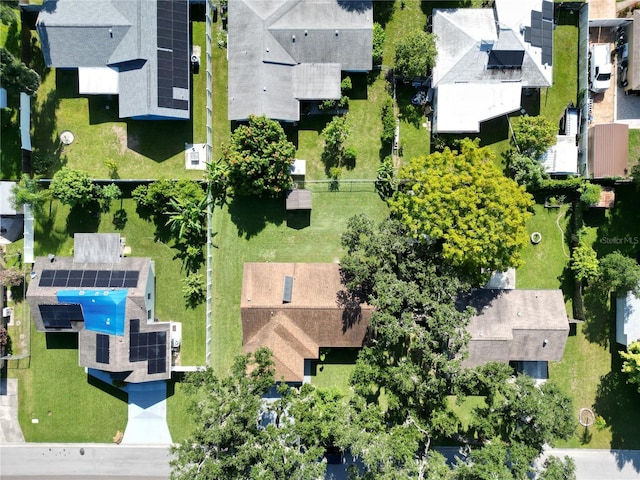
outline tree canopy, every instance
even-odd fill
[[[620,351],[620,355],[623,360],[622,372],[628,374],[628,382],[637,386],[640,392],[640,341],[635,341],[628,346],[627,351]]]
[[[606,255],[599,260],[599,285],[606,291],[613,292],[619,296],[626,295],[627,291],[631,291],[640,296],[640,267],[636,260],[617,251]]]
[[[54,174],[50,185],[50,189],[53,197],[70,206],[85,206],[96,201],[98,193],[88,173],[67,167],[64,167]]]
[[[232,134],[230,141],[223,146],[223,155],[228,165],[228,179],[235,194],[243,196],[256,195],[276,196],[281,194],[292,186],[290,170],[295,154],[295,146],[287,139],[284,131],[279,123],[264,116],[251,116],[247,125],[239,125]]]
[[[434,35],[421,30],[417,30],[409,33],[399,40],[396,45],[395,54],[395,74],[401,77],[426,77],[431,67],[434,65],[437,54],[436,44]]]
[[[543,116],[522,116],[514,120],[512,125],[515,142],[520,152],[529,156],[535,159],[539,158],[546,150],[556,142],[557,126],[548,120]]]
[[[40,85],[40,77],[37,72],[29,68],[23,63],[17,59],[8,51],[4,48],[0,46],[0,85],[9,92],[16,95],[22,92],[32,95],[36,93]]]
[[[26,204],[30,206],[31,210],[36,217],[42,216],[44,212],[44,204],[50,197],[50,191],[41,188],[37,178],[32,178],[25,174],[23,174],[19,182],[18,182],[12,187],[11,200],[10,200],[17,210]]]
[[[512,180],[503,176],[494,163],[494,154],[486,147],[479,148],[477,143],[465,138],[460,145],[460,151],[445,149],[425,157],[414,158],[398,173],[399,181],[406,184],[389,201],[392,214],[401,220],[413,237],[421,242],[436,242],[441,245],[443,258],[449,263],[475,278],[482,277],[481,273],[521,266],[520,251],[528,240],[525,222],[531,215],[533,198]]]

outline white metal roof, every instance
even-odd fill
[[[476,84],[462,83],[440,84],[437,93],[437,114],[434,126],[435,131],[440,133],[457,132],[479,132],[481,122],[513,112],[520,109],[521,83],[480,83]]]
[[[635,341],[640,339],[640,299],[631,292],[628,292],[626,296],[617,298],[616,305],[616,341],[623,345],[628,346]]]
[[[553,174],[574,174],[578,173],[578,149],[576,142],[575,135],[558,135],[556,144],[552,146],[543,154],[542,163],[546,172]]]
[[[78,67],[79,89],[79,94],[119,94],[118,69],[111,67]]]

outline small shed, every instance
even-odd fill
[[[588,161],[589,177],[597,179],[611,177],[627,177],[629,173],[628,154],[629,134],[628,132],[629,128],[627,124],[608,123],[610,124],[599,124],[591,127],[588,131]]]
[[[292,211],[305,210],[310,211],[312,207],[311,191],[304,189],[294,189],[288,191],[286,198],[286,211]]]

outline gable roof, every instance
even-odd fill
[[[617,177],[628,177],[629,173],[629,160],[628,153],[629,131],[629,126],[626,124],[608,123],[610,124],[600,124],[590,127],[588,131],[588,172],[590,177],[594,178]]]
[[[525,40],[524,31],[531,24],[532,10],[543,8],[543,0],[524,0],[519,2],[496,0],[494,9],[435,9],[433,19],[433,32],[436,36],[438,55],[432,74],[432,84],[436,90],[436,111],[434,115],[434,130],[438,132],[479,132],[481,122],[512,112],[520,108],[520,92],[523,87],[547,87],[552,85],[552,67],[543,62],[543,48],[534,46],[531,40]]]
[[[475,311],[468,328],[471,339],[469,343],[469,357],[462,363],[470,367],[493,361],[505,362],[516,361],[561,361],[569,330],[568,316],[565,309],[564,298],[561,290],[529,290],[477,289],[457,301],[458,308],[472,307]]]
[[[340,97],[340,71],[366,71],[371,69],[373,12],[371,1],[339,2],[332,0],[238,0],[229,3],[228,18],[228,96],[230,120],[245,120],[252,114],[265,116],[278,120],[299,121],[299,99],[336,99]]]
[[[241,305],[243,333],[243,348],[245,352],[251,352],[262,346],[270,347],[274,354],[277,380],[300,382],[304,379],[304,359],[319,359],[319,347],[361,347],[367,334],[372,308],[365,304],[350,303],[343,284],[339,265],[332,263],[244,263]],[[283,302],[284,279],[287,275],[294,278],[290,302]]]
[[[121,118],[165,118],[188,119],[190,115],[189,104],[190,74],[189,55],[188,0],[45,0],[36,24],[46,65],[59,68],[110,67],[118,71],[119,114]]]

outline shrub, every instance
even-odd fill
[[[581,194],[580,197],[581,202],[586,206],[590,206],[596,204],[600,200],[600,196],[603,188],[599,185],[593,184],[587,181],[579,190]]]
[[[383,127],[381,137],[382,144],[386,146],[391,145],[395,137],[395,132],[396,122],[394,110],[393,99],[388,94],[382,106],[381,113],[382,125]]]
[[[24,282],[24,277],[22,271],[15,267],[12,267],[7,269],[3,269],[0,273],[0,285],[3,285],[5,287],[14,287],[22,285]]]

